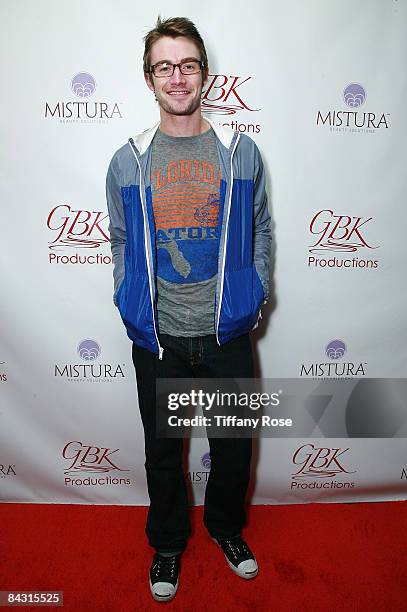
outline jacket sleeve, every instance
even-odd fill
[[[117,292],[124,278],[125,269],[124,268],[124,255],[126,240],[126,231],[119,176],[119,171],[116,159],[113,157],[108,169],[106,181],[106,192],[107,204],[110,221],[109,228],[114,269],[113,268],[114,286],[114,294],[113,299],[117,307]]]
[[[255,266],[263,287],[266,302],[269,295],[269,267],[270,261],[271,239],[270,215],[268,209],[268,201],[265,186],[265,174],[262,159],[259,150],[255,144],[254,194],[254,235],[253,239],[254,247],[253,258]]]

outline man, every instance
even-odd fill
[[[139,404],[145,435],[146,472],[150,503],[146,531],[150,543],[156,550],[150,572],[150,589],[156,601],[169,601],[177,593],[180,559],[190,532],[185,479],[182,470],[182,439],[156,438],[155,384],[158,377],[253,378],[253,366],[249,332],[258,323],[261,305],[267,300],[270,230],[262,160],[254,142],[248,137],[211,123],[201,115],[201,93],[208,75],[208,62],[203,40],[193,23],[184,17],[162,20],[158,18],[156,27],[145,36],[144,73],[147,86],[154,94],[160,110],[160,123],[133,139],[116,152],[108,169],[107,190],[112,252],[114,261],[115,301],[133,344],[133,359],[136,372]],[[245,519],[244,504],[249,479],[251,452],[251,438],[218,439],[210,438],[211,469],[206,488],[204,521],[210,535],[221,547],[232,570],[245,579],[257,576],[258,568],[254,556],[240,534]]]

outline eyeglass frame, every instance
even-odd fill
[[[181,66],[182,64],[194,61],[199,63],[201,73],[205,68],[205,62],[196,58],[187,58],[179,63],[175,64],[167,60],[161,60],[150,66],[149,72],[150,76],[151,74],[157,78],[171,78],[174,74],[176,66],[178,67],[180,72],[183,76],[191,76],[200,72],[197,72],[186,74],[182,72]],[[172,66],[172,71],[171,75],[167,75],[159,76],[154,73],[154,68],[162,63],[166,63]]]

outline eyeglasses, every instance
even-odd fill
[[[184,60],[178,64],[174,64],[168,61],[162,61],[158,62],[150,67],[150,73],[159,78],[166,77],[171,77],[174,73],[175,68],[178,67],[180,71],[183,75],[191,75],[199,73],[204,67],[204,62],[194,59],[189,60]]]

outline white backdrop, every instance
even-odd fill
[[[255,348],[262,377],[342,376],[406,378],[406,209],[406,105],[407,9],[406,0],[320,0],[268,1],[218,3],[211,0],[196,6],[184,1],[138,3],[131,0],[14,1],[1,3],[1,144],[2,283],[0,365],[0,497],[1,501],[147,504],[142,436],[130,344],[112,300],[112,270],[108,240],[104,180],[110,157],[128,138],[156,122],[159,113],[142,77],[143,37],[158,17],[187,16],[196,23],[207,44],[211,74],[202,98],[211,119],[252,135],[261,150],[267,170],[274,229],[273,300],[256,335]],[[252,493],[254,503],[297,503],[315,501],[406,499],[407,482],[407,429],[404,421],[392,429],[394,437],[326,439],[317,427],[314,439],[262,439],[256,447]],[[192,440],[188,468],[195,503],[201,503],[210,465],[207,440]],[[336,468],[330,476],[318,472],[321,454],[331,458]],[[386,420],[392,404],[372,405],[372,419]],[[295,479],[299,461],[314,463],[314,474]]]

